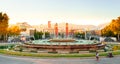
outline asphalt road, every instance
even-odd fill
[[[22,60],[22,57],[20,60],[20,58],[8,56],[0,55],[0,64],[33,64],[35,63],[31,62],[25,60]]]
[[[81,58],[83,59],[79,58],[38,58],[24,57],[20,57],[16,56],[18,57],[14,56],[0,55],[0,64],[120,64],[120,56],[118,57],[115,56],[114,58],[106,58],[100,57],[100,60],[98,61],[95,60],[95,58]]]

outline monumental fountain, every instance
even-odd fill
[[[71,38],[68,38],[68,33],[69,35],[68,30],[68,23],[66,23],[66,29],[65,27],[66,31],[65,35],[66,33],[66,38],[58,38],[58,24],[56,23],[54,28],[55,30],[54,29],[55,33],[55,36],[56,38],[45,40],[35,40],[31,42],[33,43],[25,43],[22,45],[21,46],[25,49],[29,50],[32,49],[33,51],[33,49],[37,51],[43,51],[50,52],[65,53],[71,53],[83,51],[89,51],[94,50],[95,51],[96,50],[103,49],[105,45],[102,45],[99,41],[91,40],[79,40]]]

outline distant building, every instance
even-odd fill
[[[21,22],[23,23],[16,23],[16,25],[20,27],[21,31],[21,34],[25,35],[32,36],[34,35],[35,28],[34,28],[26,22]],[[25,34],[23,34],[23,33],[24,33]]]

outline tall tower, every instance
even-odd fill
[[[48,28],[51,28],[51,21],[48,21]]]
[[[68,23],[66,23],[66,39],[68,36]]]
[[[56,23],[54,27],[55,31],[55,36],[58,37],[58,24]]]

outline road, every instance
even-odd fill
[[[18,57],[14,56],[2,55],[0,55],[0,64],[120,64],[120,55],[119,57],[109,58],[104,58],[102,57],[101,59],[101,56],[99,61],[96,61],[95,58],[81,58],[83,59],[79,58],[38,58],[24,57],[20,57],[16,56]]]

